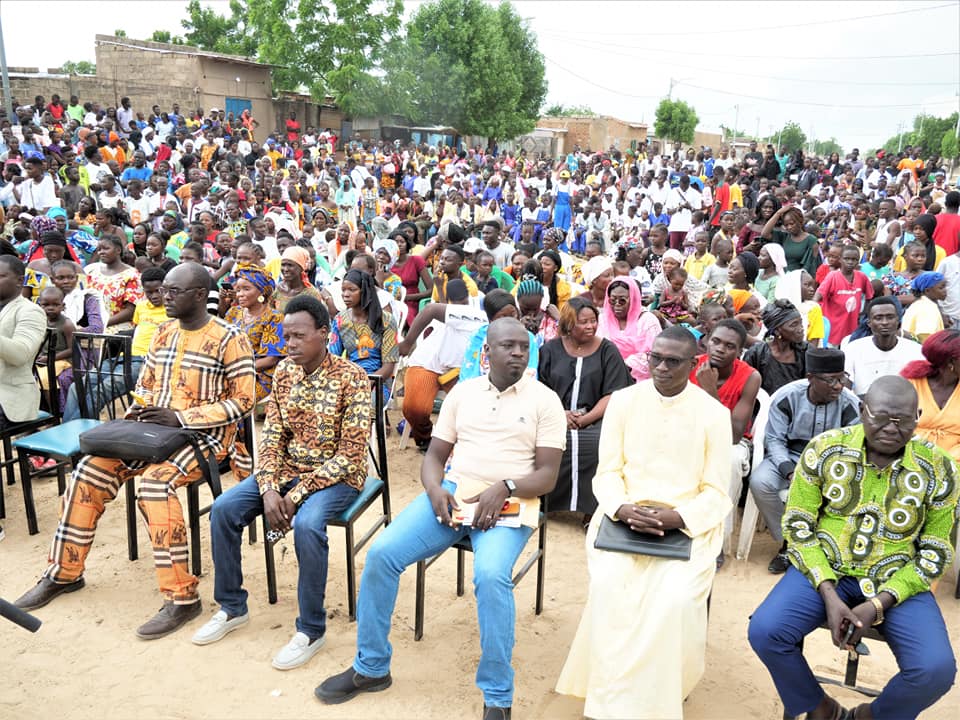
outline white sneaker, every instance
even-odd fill
[[[272,666],[279,670],[288,670],[296,668],[304,664],[312,658],[320,649],[324,645],[325,637],[321,637],[311,642],[308,636],[301,632],[297,632],[288,644],[279,651],[272,661]]]
[[[197,645],[207,645],[221,640],[225,635],[249,622],[249,613],[230,619],[225,611],[220,610],[192,636],[192,642]]]

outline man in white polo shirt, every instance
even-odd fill
[[[544,385],[525,375],[529,352],[528,332],[516,319],[502,318],[490,323],[486,345],[490,366],[490,374],[458,383],[445,400],[420,472],[425,492],[408,505],[375,540],[367,555],[358,601],[357,624],[357,650],[352,666],[322,683],[314,693],[326,703],[343,703],[362,693],[384,690],[392,684],[390,669],[392,651],[388,638],[401,574],[406,567],[445,550],[464,537],[470,537],[474,553],[474,583],[480,631],[481,656],[476,678],[484,699],[484,720],[509,720],[513,697],[512,651],[514,643],[515,609],[511,576],[513,566],[538,522],[538,498],[554,487],[565,440],[566,417],[558,397]],[[502,507],[511,497],[521,504],[519,526],[497,524]],[[462,512],[472,508],[472,525],[454,523],[452,510]]]
[[[889,375],[897,375],[908,362],[922,358],[920,343],[899,336],[900,320],[896,303],[891,296],[882,296],[871,301],[867,307],[867,319],[872,335],[851,341],[842,348],[845,356],[845,370],[852,380],[854,393],[862,397],[878,377]]]

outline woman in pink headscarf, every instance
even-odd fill
[[[641,293],[635,281],[630,278],[620,277],[610,282],[606,292],[606,300],[600,312],[597,335],[614,343],[635,380],[640,381],[650,377],[646,355],[651,349],[655,339],[662,329],[659,321],[653,313],[647,311],[643,306]]]
[[[274,303],[277,309],[282,313],[289,300],[301,294],[306,294],[316,297],[322,301],[326,301],[320,292],[309,282],[308,275],[315,263],[310,251],[305,248],[296,245],[285,249],[281,256],[280,271],[280,278],[274,298]]]

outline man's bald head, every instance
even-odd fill
[[[529,362],[530,342],[527,330],[517,319],[507,317],[494,320],[488,327],[486,346],[490,369],[489,378],[501,391],[520,380]]]
[[[206,270],[201,264],[190,262],[186,262],[178,265],[169,272],[165,278],[168,285],[178,287],[198,287],[209,286],[208,275]]]
[[[515,318],[506,317],[497,319],[490,323],[487,336],[488,344],[505,333],[510,334],[510,332],[519,333],[526,339],[526,330],[520,321]]]
[[[906,413],[915,414],[918,406],[918,397],[913,385],[907,380],[900,376],[893,375],[881,377],[874,381],[863,399],[874,414],[880,413],[896,415]]]

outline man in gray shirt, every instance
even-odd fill
[[[772,574],[784,573],[789,565],[781,525],[785,504],[780,494],[788,489],[801,454],[809,441],[823,432],[857,423],[859,419],[859,399],[843,385],[848,380],[844,370],[844,352],[831,348],[809,348],[806,353],[806,379],[794,381],[782,387],[773,395],[764,435],[764,460],[750,476],[750,488],[761,515],[774,538],[783,544],[767,568]]]

